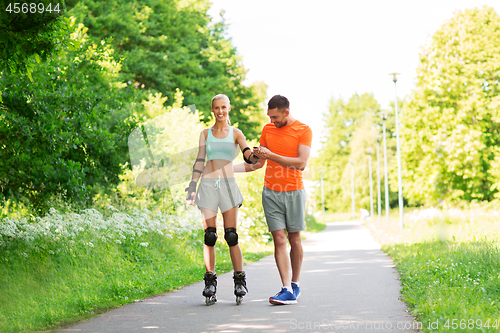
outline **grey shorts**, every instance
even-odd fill
[[[195,203],[200,209],[205,208],[217,212],[219,207],[222,213],[234,207],[241,207],[243,202],[243,198],[234,177],[232,178],[201,178],[197,193],[195,199]]]
[[[270,232],[278,230],[285,229],[289,232],[296,232],[305,230],[305,215],[306,193],[304,189],[293,191],[275,191],[264,187],[262,194],[262,202],[268,227]]]

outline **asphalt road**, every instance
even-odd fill
[[[268,298],[280,291],[281,283],[272,255],[245,267],[249,292],[240,306],[236,305],[233,290],[232,272],[218,276],[218,303],[207,307],[202,295],[203,281],[176,291],[150,298],[112,310],[88,321],[60,330],[60,332],[86,332],[90,333],[107,332],[125,333],[134,332],[218,332],[222,333],[251,332],[417,332],[418,323],[406,311],[406,306],[399,298],[401,289],[398,274],[391,259],[380,250],[380,246],[374,241],[369,232],[360,222],[337,222],[328,224],[325,230],[311,236],[303,242],[305,254],[300,283],[302,292],[297,305],[276,306],[269,303]]]

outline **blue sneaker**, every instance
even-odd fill
[[[300,288],[297,284],[292,282],[291,285],[293,290],[293,294],[296,298],[297,299],[299,298],[300,294]]]
[[[276,295],[269,298],[269,302],[272,304],[281,305],[298,304],[295,296],[285,288],[283,287],[280,292],[276,294]]]

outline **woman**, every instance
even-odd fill
[[[229,98],[222,93],[213,97],[211,109],[216,123],[211,128],[203,130],[200,134],[199,149],[193,169],[192,179],[186,191],[188,192],[186,200],[192,205],[196,204],[201,211],[205,233],[204,240],[204,257],[206,272],[204,276],[205,286],[203,294],[206,298],[207,305],[215,303],[216,297],[217,277],[215,271],[215,244],[217,239],[216,218],[219,207],[221,210],[225,233],[224,237],[229,247],[234,273],[233,277],[235,285],[234,291],[238,305],[247,291],[246,284],[246,277],[243,267],[242,253],[238,244],[237,223],[238,208],[242,205],[243,199],[235,180],[232,162],[237,152],[237,145],[242,150],[245,162],[252,164],[257,162],[258,157],[254,156],[248,147],[245,137],[241,131],[230,126],[229,115],[231,108]],[[201,174],[201,180],[200,185],[196,194],[196,186]],[[208,160],[205,166],[205,154]]]

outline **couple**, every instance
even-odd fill
[[[235,295],[240,298],[246,294],[246,277],[243,267],[242,253],[238,244],[237,223],[237,213],[243,202],[243,198],[234,179],[234,172],[250,172],[262,168],[267,163],[262,200],[266,221],[273,238],[276,264],[283,284],[281,291],[269,298],[270,304],[296,304],[300,293],[299,279],[303,256],[300,231],[305,230],[305,211],[306,195],[302,180],[302,171],[306,166],[310,153],[312,134],[311,128],[292,117],[289,110],[289,101],[285,96],[275,95],[269,100],[267,113],[271,122],[264,126],[259,143],[260,147],[249,148],[243,133],[239,130],[230,126],[229,115],[231,108],[229,99],[226,95],[218,94],[212,100],[211,110],[216,124],[200,133],[199,150],[193,169],[192,179],[186,191],[188,203],[192,205],[196,204],[201,211],[205,233],[204,240],[204,256],[206,271],[204,278],[205,284],[203,295],[214,302],[217,283],[215,269],[215,244],[217,239],[216,218],[219,206],[222,213],[225,233],[224,237],[229,247],[234,271]],[[245,162],[237,165],[232,164],[239,144]],[[287,252],[287,238],[291,245],[290,258]],[[201,176],[201,182],[196,192],[196,185]],[[205,166],[205,155],[208,161]]]

